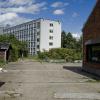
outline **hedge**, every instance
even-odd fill
[[[39,53],[38,56],[39,59],[64,59],[68,62],[71,62],[75,60],[81,60],[82,58],[82,53],[81,52],[77,52],[77,51],[73,49],[61,48],[56,48],[58,49],[53,49],[49,50],[49,52],[46,51],[42,52]]]

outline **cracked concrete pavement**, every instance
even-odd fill
[[[0,90],[0,100],[92,100],[92,96],[93,98],[93,100],[100,100],[99,98],[100,92],[100,82],[97,82],[95,79],[96,77],[81,71],[81,64],[77,63],[73,64],[69,63],[56,63],[44,63],[36,62],[29,60],[25,60],[23,61],[16,62],[14,63],[8,63],[10,64],[6,65],[5,72],[1,72],[0,75],[0,81],[1,85]]]

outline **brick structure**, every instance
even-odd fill
[[[93,10],[86,23],[84,26],[82,32],[83,30],[83,68],[84,70],[95,74],[100,76],[100,0],[98,0]]]

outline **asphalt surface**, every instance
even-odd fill
[[[69,63],[56,63],[45,63],[35,62],[31,60],[23,60],[25,61],[21,61],[13,63],[9,63],[6,67],[1,73],[0,71],[0,100],[100,100],[100,82],[95,78],[98,78],[94,76],[86,73],[81,70],[81,66],[83,66],[79,63],[73,63],[75,64]]]

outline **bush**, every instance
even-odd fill
[[[0,67],[4,65],[5,63],[5,61],[4,60],[0,58]]]
[[[12,48],[12,50],[10,52],[9,62],[13,61],[13,62],[18,60],[18,50],[16,48]]]
[[[72,49],[63,48],[59,48],[57,49],[52,49],[48,51],[50,52],[43,51],[45,52],[40,52],[38,55],[39,58],[42,59],[47,59],[45,58],[52,59],[65,59],[67,63],[68,62],[72,62],[76,60],[81,60],[82,58],[80,57],[82,57],[80,52],[76,52],[76,50]]]
[[[39,51],[38,58],[42,59],[46,59],[44,58],[48,57],[48,52],[42,52],[44,53],[40,52]]]

